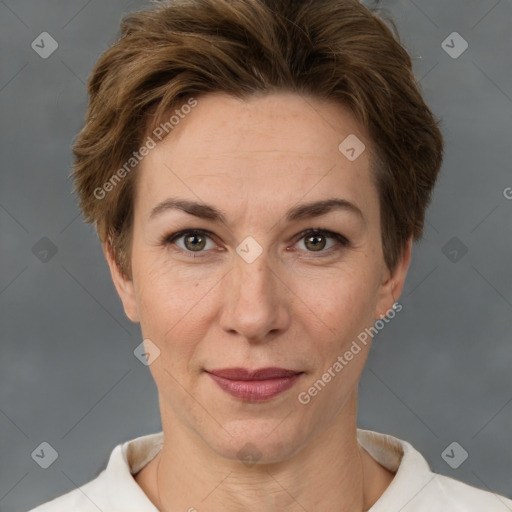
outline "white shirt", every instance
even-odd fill
[[[387,489],[368,512],[512,512],[512,500],[466,484],[452,478],[433,473],[423,456],[409,443],[395,437],[367,430],[357,429],[358,443],[380,464],[396,474]],[[139,437],[116,446],[112,452],[107,466],[97,477],[84,485],[33,509],[29,512],[159,512],[136,482],[133,476],[154,458],[163,447],[163,432]]]

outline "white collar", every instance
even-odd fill
[[[359,444],[378,462],[383,466],[396,474],[391,483],[375,505],[368,512],[388,512],[395,507],[397,502],[406,503],[435,477],[422,455],[407,442],[392,436],[375,432],[369,430],[357,429],[357,436]],[[106,469],[107,485],[111,503],[116,504],[119,512],[124,512],[128,507],[132,509],[138,508],[157,511],[133,477],[158,454],[163,445],[163,431],[152,434],[141,436],[116,446],[111,455]],[[407,484],[406,488],[401,484],[404,480]]]

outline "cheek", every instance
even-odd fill
[[[189,272],[180,272],[162,265],[158,262],[152,262],[149,258],[137,268],[136,278],[138,283],[136,291],[141,327],[144,337],[152,339],[159,347],[164,358],[166,368],[177,368],[176,362],[189,360],[201,339],[206,336],[211,303],[209,307],[209,292],[215,282],[211,276],[199,276],[197,270],[193,274]]]
[[[316,407],[332,408],[330,413],[333,419],[360,377],[369,353],[371,339],[367,336],[361,341],[361,333],[365,334],[365,329],[373,325],[373,312],[376,299],[374,280],[368,278],[370,271],[362,272],[353,269],[337,273],[337,281],[321,287],[311,287],[303,292],[313,297],[307,305],[321,321],[316,323],[321,327],[309,329],[310,346],[317,353],[311,356],[315,359],[315,371],[304,390],[311,398],[315,397]],[[337,407],[332,410],[333,402]]]
[[[136,292],[141,318],[145,320],[146,325],[165,326],[177,322],[182,314],[201,299],[200,280],[190,272],[175,264],[170,259],[165,257],[165,251],[160,248],[153,249],[140,251],[133,257],[134,276],[136,280]]]
[[[330,273],[330,277],[324,276],[315,280],[305,280],[297,285],[297,294],[316,318],[321,320],[324,330],[333,334],[338,341],[337,345],[346,343],[348,338],[356,335],[368,325],[373,325],[373,313],[377,300],[375,275],[370,268],[363,269],[354,265],[349,268],[339,269],[335,272]]]

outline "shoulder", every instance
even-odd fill
[[[140,512],[157,512],[155,507],[133,477],[153,459],[162,447],[163,433],[158,433],[145,435],[117,445],[112,451],[106,468],[102,470],[96,478],[67,493],[57,497],[32,509],[27,512],[76,512],[121,511],[136,510]]]
[[[85,484],[80,487],[40,505],[27,512],[68,512],[72,510],[79,512],[97,512],[108,505],[105,501],[106,494],[105,481],[105,470],[103,470],[98,477]]]
[[[456,510],[462,512],[512,512],[512,500],[485,490],[469,485],[461,481],[439,474],[431,473],[432,479],[424,488],[424,492],[420,492],[415,500],[411,504],[417,512],[429,511],[436,510],[436,507],[441,507],[445,511],[447,506],[452,510]],[[413,508],[406,508],[407,512]]]
[[[358,440],[365,450],[381,465],[394,473],[393,479],[385,491],[375,503],[368,512],[389,512],[394,509],[403,512],[446,512],[450,511],[465,512],[512,512],[512,500],[485,490],[471,486],[453,478],[432,472],[425,458],[407,441],[388,435],[366,430],[358,429]]]

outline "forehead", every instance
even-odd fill
[[[137,203],[146,211],[167,195],[179,195],[214,203],[216,197],[226,199],[230,193],[260,199],[260,206],[273,198],[294,203],[307,193],[309,199],[333,194],[335,188],[349,200],[364,202],[369,194],[374,194],[369,167],[369,141],[363,128],[348,109],[339,104],[291,93],[278,93],[242,100],[224,94],[214,93],[197,98],[196,106],[179,111],[179,106],[169,114],[170,118],[178,109],[170,134],[160,141],[153,135],[156,145],[142,160],[138,170]],[[357,158],[353,159],[354,151],[346,153],[353,147]]]

